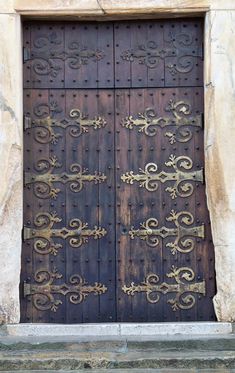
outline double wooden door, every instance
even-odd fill
[[[21,289],[22,322],[44,322],[67,323],[127,321],[132,322],[214,320],[212,298],[215,292],[214,255],[205,193],[203,137],[203,73],[202,19],[184,20],[106,22],[101,23],[49,22],[28,22],[24,24],[24,216]]]

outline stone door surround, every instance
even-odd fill
[[[22,21],[25,17],[55,19],[91,19],[96,20],[132,18],[151,18],[205,15],[205,55],[204,76],[205,98],[205,174],[207,185],[207,198],[210,215],[213,239],[215,248],[217,293],[213,300],[218,321],[235,321],[235,181],[235,103],[235,4],[233,0],[125,0],[121,1],[115,0],[72,0],[68,1],[58,0],[0,0],[0,80],[1,84],[0,99],[0,173],[1,177],[0,200],[0,252],[1,256],[0,273],[0,322],[5,323],[18,323],[20,318],[19,297],[19,284],[21,261],[21,237],[23,204],[22,197],[22,135],[23,131],[22,98]]]

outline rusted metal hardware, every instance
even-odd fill
[[[177,157],[173,154],[169,156],[169,161],[165,162],[165,166],[173,168],[174,172],[164,172],[166,171],[157,172],[158,168],[157,164],[153,163],[149,163],[146,165],[144,170],[140,168],[139,170],[139,174],[134,174],[134,171],[127,172],[121,176],[121,180],[126,183],[132,184],[136,181],[139,182],[139,186],[145,188],[149,191],[152,192],[157,190],[159,186],[159,182],[162,183],[169,182],[173,182],[173,185],[165,188],[165,191],[169,192],[172,199],[179,197],[187,197],[193,194],[194,188],[193,184],[188,181],[199,182],[203,183],[203,170],[191,171],[187,171],[192,169],[193,165],[192,159],[186,156],[181,156]]]
[[[92,293],[95,295],[99,295],[103,294],[107,291],[107,287],[101,283],[95,282],[94,285],[89,285],[81,275],[75,274],[69,277],[69,283],[64,282],[59,284],[54,284],[55,280],[62,279],[63,275],[59,273],[55,267],[51,272],[46,269],[41,269],[36,272],[34,278],[36,284],[24,283],[24,297],[32,296],[32,302],[35,308],[41,311],[52,310],[50,311],[57,312],[58,306],[62,304],[62,300],[54,298],[57,295],[61,295],[65,296],[69,295],[69,302],[73,304],[80,304]]]
[[[121,125],[131,130],[135,127],[137,128],[139,133],[144,133],[148,136],[153,136],[157,134],[157,128],[174,127],[175,125],[176,130],[170,129],[164,135],[169,138],[169,142],[173,145],[176,141],[181,142],[185,142],[189,141],[192,137],[192,131],[185,126],[202,127],[202,116],[198,115],[192,116],[192,112],[191,105],[184,101],[180,101],[176,102],[171,99],[165,109],[166,112],[171,112],[174,116],[158,116],[156,113],[154,108],[146,108],[143,113],[139,113],[135,116],[131,115],[126,117],[121,121]]]
[[[158,46],[156,42],[152,40],[148,40],[143,44],[138,45],[132,49],[128,49],[122,52],[121,57],[124,60],[132,63],[135,61],[151,69],[158,67],[161,61],[165,61],[166,68],[167,68],[170,74],[174,76],[178,73],[188,73],[194,68],[195,62],[197,57],[203,57],[202,46],[203,45],[195,47],[193,44],[193,36],[188,33],[174,33],[170,32],[168,38],[169,47],[162,48]],[[167,60],[168,57],[175,58],[175,63],[173,64],[172,62],[168,63]]]
[[[124,285],[122,288],[123,292],[129,296],[133,296],[137,293],[146,293],[146,298],[148,302],[154,304],[159,302],[160,298],[160,294],[176,293],[175,297],[168,300],[167,303],[169,303],[174,311],[176,311],[179,309],[185,310],[190,309],[195,305],[195,293],[206,295],[206,289],[205,280],[198,282],[190,283],[194,280],[195,276],[194,272],[191,268],[185,267],[177,268],[172,266],[170,272],[165,275],[169,278],[172,278],[176,283],[171,283],[163,282],[159,284],[159,276],[156,274],[148,274],[144,281],[139,284],[135,284],[133,281],[129,286]]]
[[[58,217],[56,213],[50,213],[44,212],[36,215],[34,220],[34,224],[37,228],[24,227],[23,234],[24,240],[34,239],[34,244],[33,246],[35,251],[40,254],[50,254],[57,255],[59,249],[62,248],[62,245],[54,242],[54,238],[58,238],[64,240],[69,239],[69,245],[74,248],[77,248],[88,242],[91,237],[96,240],[101,238],[105,236],[108,232],[103,228],[95,225],[92,230],[88,228],[88,223],[84,223],[79,219],[71,219],[69,223],[69,228],[65,227],[55,229],[53,228],[54,224],[62,221],[62,219]]]
[[[69,134],[73,137],[77,137],[85,133],[89,133],[89,128],[93,128],[95,130],[105,127],[107,123],[105,119],[98,115],[91,119],[88,119],[88,116],[83,114],[80,109],[72,109],[69,114],[69,118],[56,119],[50,115],[44,118],[40,118],[33,119],[30,117],[25,117],[25,129],[35,128],[37,129],[35,132],[34,137],[37,142],[44,144],[49,143],[56,144],[63,134],[54,132],[54,128],[60,128],[65,129],[69,128]]]
[[[24,62],[32,61],[32,68],[35,73],[39,75],[48,75],[55,79],[61,70],[62,70],[61,61],[67,61],[68,66],[72,69],[80,69],[83,65],[87,65],[90,61],[94,63],[104,58],[104,52],[98,49],[94,49],[83,46],[78,41],[71,41],[68,45],[66,49],[64,49],[63,44],[64,42],[63,35],[56,32],[52,32],[47,35],[43,34],[34,39],[34,47],[31,52],[25,48],[24,53]]]
[[[62,166],[58,161],[57,157],[54,156],[49,159],[42,159],[38,161],[36,165],[36,170],[42,174],[38,174],[25,172],[24,177],[24,182],[26,186],[32,184],[34,188],[34,194],[39,198],[50,198],[56,199],[61,189],[54,187],[54,183],[68,184],[71,191],[76,193],[82,190],[85,182],[93,182],[94,184],[98,184],[104,182],[107,177],[102,173],[95,171],[94,174],[88,174],[88,169],[82,169],[81,165],[76,163],[71,165],[70,168],[71,173],[62,172],[61,174],[56,173],[52,173],[54,169]]]
[[[129,232],[130,238],[135,240],[136,236],[142,240],[146,241],[147,245],[153,247],[158,246],[159,242],[159,236],[163,239],[170,237],[175,237],[174,242],[168,242],[165,246],[170,248],[173,255],[174,255],[178,252],[183,253],[188,253],[192,251],[195,247],[195,242],[193,238],[204,238],[204,224],[198,226],[194,226],[188,227],[188,226],[193,224],[194,220],[193,216],[190,212],[184,211],[176,212],[172,210],[169,217],[166,218],[166,221],[175,223],[175,228],[171,228],[163,226],[158,228],[158,220],[154,218],[149,218],[147,221],[140,224],[141,229],[135,229],[133,225]]]

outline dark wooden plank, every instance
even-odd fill
[[[116,88],[123,87],[131,87],[131,63],[126,60],[123,54],[123,52],[127,51],[131,49],[131,22],[115,22],[114,25],[114,51],[115,57],[114,66],[115,86]]]
[[[147,70],[147,83],[148,87],[161,87],[165,85],[165,73],[164,69],[165,65],[164,62],[164,58],[158,58],[154,58],[150,60],[150,65]],[[150,51],[155,48],[158,48],[159,52],[158,54],[161,55],[161,51],[163,51],[164,47],[164,42],[163,33],[162,22],[158,22],[152,21],[154,22],[147,22],[146,26],[147,30],[147,43],[148,43],[147,47],[150,48]],[[162,56],[164,56],[164,52],[163,54]],[[156,63],[156,68],[155,66]]]
[[[67,185],[60,182],[54,183],[54,187],[60,189],[56,199],[50,198],[50,206],[49,210],[51,213],[56,212],[61,221],[56,223],[52,228],[61,229],[68,226],[66,219],[67,215],[66,194]],[[60,135],[57,142],[55,143],[50,142],[50,157],[56,157],[59,166],[58,168],[54,168],[53,173],[57,174],[61,174],[66,171],[66,163],[65,161],[67,157],[66,148],[66,133],[68,130],[58,127],[54,129],[55,133]],[[67,247],[68,243],[66,239],[58,238],[53,238],[54,242],[62,246],[58,251],[56,256],[50,254],[50,269],[52,271],[54,267],[62,277],[53,281],[56,285],[65,283],[66,280]],[[49,103],[50,107],[55,107],[57,112],[53,115],[58,121],[62,121],[66,116],[66,91],[61,89],[49,90]],[[56,312],[50,312],[50,322],[57,323],[66,323],[66,306],[65,297],[61,295],[56,295],[54,297],[62,302],[57,308]]]
[[[117,321],[127,321],[133,319],[133,315],[131,303],[123,293],[122,288],[131,275],[133,270],[132,261],[132,256],[128,231],[131,224],[131,206],[127,203],[131,200],[132,189],[130,185],[124,185],[121,181],[121,176],[123,172],[130,160],[130,154],[132,150],[130,147],[130,133],[125,131],[121,124],[122,119],[129,114],[130,90],[120,90],[116,89],[115,94],[115,139],[116,157],[115,161],[116,177],[116,267],[117,265],[116,274],[117,286],[116,290],[117,296]]]

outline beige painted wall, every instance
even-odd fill
[[[75,17],[92,16],[97,18],[114,17],[131,17],[138,14],[157,16],[174,16],[178,14],[192,14],[196,12],[206,12],[205,46],[205,150],[207,189],[208,203],[211,217],[213,237],[215,246],[216,264],[217,294],[214,300],[217,316],[220,321],[235,321],[235,158],[235,0],[79,0],[0,0],[0,155],[0,173],[1,177],[0,198],[0,322],[19,323],[19,286],[22,218],[22,71],[21,44],[21,14],[41,16],[62,16],[69,15]]]

